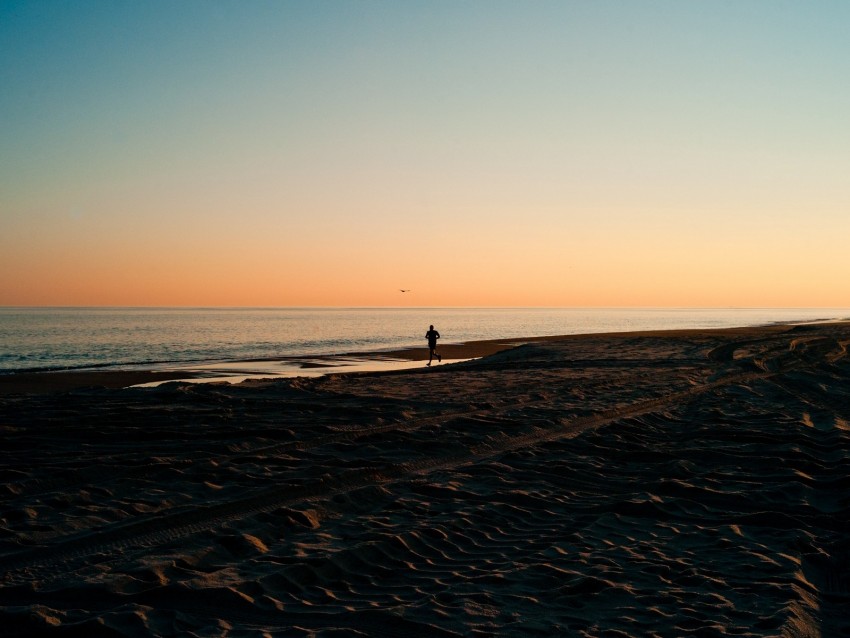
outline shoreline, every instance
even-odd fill
[[[45,394],[99,387],[114,389],[143,386],[149,387],[169,382],[208,383],[239,383],[249,379],[308,377],[357,372],[377,372],[416,368],[411,364],[427,361],[427,347],[413,347],[394,350],[323,355],[301,355],[283,358],[240,360],[214,363],[170,364],[147,370],[113,370],[89,369],[10,373],[0,374],[0,396],[9,395]],[[434,363],[433,368],[488,356],[526,344],[539,344],[590,338],[671,337],[713,333],[735,335],[758,331],[781,331],[799,325],[841,325],[847,321],[821,321],[726,328],[696,328],[522,337],[441,344],[438,349],[443,358],[442,364]]]
[[[385,363],[392,362],[409,364],[427,361],[428,349],[424,347],[371,352],[345,353],[333,355],[302,355],[283,358],[239,360],[215,363],[171,364],[152,370],[98,370],[84,369],[0,374],[0,395],[25,394],[39,394],[68,391],[90,387],[101,387],[116,389],[176,381],[199,382],[226,382],[227,378],[286,378],[300,376],[312,376],[357,371],[366,372],[386,369]],[[561,336],[519,339],[487,340],[458,344],[443,344],[438,349],[444,360],[443,365],[456,361],[483,357],[531,341],[559,340]]]

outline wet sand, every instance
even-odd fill
[[[834,636],[850,634],[850,332],[848,324],[586,336],[537,340],[466,363],[408,370],[221,384],[168,383],[156,388],[89,388],[0,396],[0,491],[0,635],[19,636]]]

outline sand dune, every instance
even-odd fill
[[[663,636],[834,636],[850,634],[850,366],[846,354],[850,325],[585,336],[533,342],[475,361],[429,369],[212,385],[167,384],[153,389],[86,389],[62,393],[0,396],[0,491],[0,634],[12,636]]]

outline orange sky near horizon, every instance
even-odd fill
[[[845,243],[850,234],[850,87],[850,48],[840,25],[849,23],[850,5],[824,0],[802,7],[794,3],[606,2],[420,4],[257,2],[245,8],[188,1],[147,6],[92,4],[80,9],[22,3],[0,8],[0,150],[0,306],[658,307],[849,307],[850,293]]]
[[[670,237],[657,228],[597,229],[548,234],[519,224],[509,233],[489,233],[460,225],[421,234],[412,229],[402,237],[365,236],[350,242],[344,230],[317,243],[305,242],[300,233],[289,239],[272,233],[256,238],[237,223],[231,229],[179,229],[163,237],[143,228],[129,229],[123,243],[79,219],[52,224],[53,238],[43,242],[40,255],[23,241],[2,257],[7,265],[0,293],[11,305],[140,306],[349,306],[382,307],[450,306],[647,307],[845,307],[848,289],[843,246],[847,233],[821,238],[815,228],[802,227],[789,235],[767,222],[756,224],[714,222],[691,230],[686,239]],[[523,252],[522,245],[536,246],[533,252]],[[760,253],[766,249],[782,259]]]

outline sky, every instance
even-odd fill
[[[0,5],[0,306],[255,306],[850,307],[850,38],[850,2],[762,0],[359,1],[107,0],[4,0]]]

